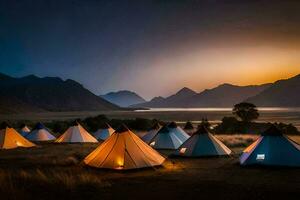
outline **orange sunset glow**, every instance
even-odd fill
[[[145,87],[155,88],[155,94],[170,94],[175,92],[179,89],[184,86],[200,91],[205,89],[214,87],[220,84],[227,83],[238,85],[254,85],[268,83],[292,77],[300,73],[300,59],[298,53],[295,49],[265,47],[233,48],[217,47],[219,48],[200,49],[196,51],[179,53],[174,57],[170,56],[166,57],[159,55],[148,60],[143,60],[137,64],[145,66],[145,70],[141,70],[131,76],[137,82],[151,83],[151,85],[144,84],[138,85],[131,84],[127,87],[133,87],[142,92]]]

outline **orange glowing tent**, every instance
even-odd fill
[[[143,168],[157,166],[161,165],[166,159],[162,156],[155,150],[145,143],[125,126],[124,125],[117,130],[103,143],[96,149],[91,153],[84,159],[84,163],[90,166],[98,168],[103,168],[123,170],[132,169]]]
[[[36,145],[26,139],[21,135],[13,128],[11,128],[8,126],[4,127],[6,128],[1,127],[3,128],[0,131],[0,149],[11,149],[19,147],[33,147]]]

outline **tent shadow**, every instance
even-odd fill
[[[155,171],[160,169],[164,169],[165,167],[163,165],[150,167],[141,168],[133,169],[116,169],[104,168],[100,168],[89,166],[83,163],[83,162],[79,164],[82,168],[87,169],[92,171],[101,172],[109,172],[119,174],[127,174],[141,172],[146,172]]]

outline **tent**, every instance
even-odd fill
[[[194,133],[194,128],[193,124],[189,121],[187,121],[184,127],[184,131],[190,135],[192,135],[193,131]]]
[[[26,139],[21,135],[14,129],[9,127],[10,126],[6,126],[5,128],[2,127],[0,131],[0,149],[11,149],[19,147],[33,147],[36,145]]]
[[[56,141],[56,142],[61,143],[90,143],[94,143],[98,142],[96,138],[95,138],[89,133],[77,122],[75,122],[72,126],[67,129],[65,133],[60,136]]]
[[[198,130],[187,140],[182,144],[174,154],[174,155],[178,156],[191,157],[212,156],[220,156],[229,155],[232,151],[227,147],[220,141],[210,133],[209,132],[205,126],[199,126]]]
[[[148,131],[141,139],[148,144],[149,144],[149,143],[154,137],[160,129],[161,127],[161,126],[158,122],[154,124]]]
[[[300,167],[300,146],[291,140],[286,136],[274,125],[270,125],[272,126],[266,130],[257,140],[244,150],[240,158],[240,165],[260,165],[277,166],[281,166]]]
[[[161,165],[165,160],[160,154],[145,143],[137,136],[126,127],[124,125],[114,132],[113,135],[106,140],[97,148],[84,159],[84,163],[90,166],[98,168],[104,168],[122,170],[143,168],[157,166]]]
[[[171,124],[166,125],[159,130],[150,142],[150,146],[151,146],[156,149],[167,149],[174,150],[176,149],[186,141],[190,136],[186,133],[179,127],[177,125],[175,122],[169,123]]]
[[[193,124],[189,121],[187,121],[184,127],[184,130],[194,130],[194,128]]]
[[[22,136],[26,136],[29,132],[30,133],[31,130],[24,124],[21,126],[21,128],[19,132]]]
[[[99,129],[93,134],[96,139],[101,140],[105,140],[110,136],[112,135],[115,130],[108,124],[106,122],[105,125]]]
[[[25,136],[28,140],[33,141],[49,141],[54,140],[56,139],[45,126],[41,123],[37,123],[34,129],[29,133]]]

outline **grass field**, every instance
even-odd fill
[[[138,170],[125,172],[95,169],[84,166],[81,160],[99,144],[40,144],[35,148],[26,149],[0,150],[0,189],[1,199],[113,199],[184,199],[188,198],[205,199],[261,199],[288,198],[298,198],[300,193],[300,169],[294,168],[244,168],[239,166],[238,158],[243,148],[253,141],[258,136],[246,136],[236,135],[232,136],[220,135],[220,139],[231,147],[235,154],[228,158],[207,158],[187,159],[173,158],[166,161],[163,167],[152,169]],[[299,136],[292,138],[299,141]],[[166,150],[164,154],[170,154]]]

